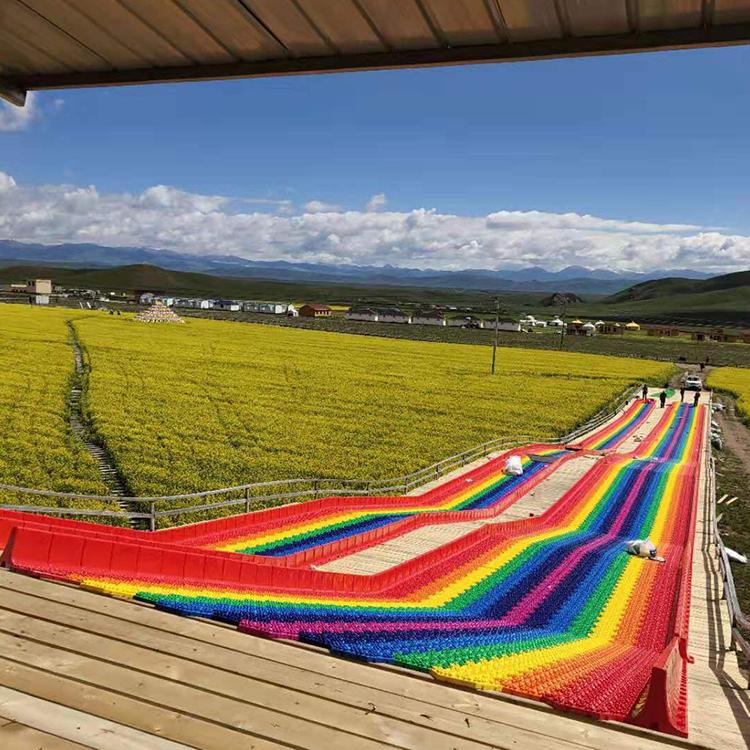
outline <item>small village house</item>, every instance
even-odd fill
[[[641,326],[634,321],[632,321],[624,325],[626,332],[635,332],[640,331]]]
[[[240,311],[241,307],[239,302],[232,300],[216,300],[213,305],[214,309],[225,311],[231,311],[233,312]]]
[[[646,330],[647,335],[653,337],[677,337],[681,334],[679,328],[672,326],[649,326]]]
[[[416,311],[412,317],[412,324],[445,327],[447,324],[446,320],[442,313],[436,311],[424,310],[422,311]]]
[[[300,307],[299,314],[304,317],[320,318],[325,317],[330,317],[332,310],[328,305],[322,304],[306,304]]]
[[[53,291],[52,281],[49,279],[32,279],[25,282],[25,291],[29,296],[29,300],[30,304],[45,305],[49,304],[50,296]]]
[[[586,333],[583,329],[583,323],[580,319],[576,319],[569,322],[566,328],[566,335],[586,335]],[[521,322],[523,323],[523,319]]]
[[[242,304],[242,311],[266,314],[285,315],[295,315],[296,311],[293,305],[288,303],[261,301],[247,301]]]
[[[374,310],[370,308],[353,308],[346,312],[345,316],[347,320],[351,320],[369,322],[378,322],[379,318],[378,313]]]
[[[27,293],[34,295],[49,295],[53,293],[52,282],[50,279],[34,279],[26,281],[25,289]]]
[[[520,323],[511,321],[498,321],[496,326],[495,320],[485,320],[483,327],[486,329],[493,330],[497,327],[497,331],[517,332],[521,332],[522,328]]]
[[[728,332],[721,328],[717,328],[712,330],[710,337],[713,340],[717,342],[728,343],[748,343],[747,338],[748,338],[747,334]]]
[[[471,316],[460,316],[458,317],[450,318],[447,322],[449,327],[474,328],[484,328],[484,321],[480,319],[476,319]]]
[[[392,323],[409,324],[413,321],[411,317],[398,308],[386,308],[378,310],[378,321],[384,323]]]
[[[184,307],[194,309],[210,309],[212,305],[210,301],[206,299],[196,298],[182,298],[175,301],[175,306]]]
[[[623,324],[617,323],[606,322],[598,328],[598,333],[602,335],[624,335],[625,331]]]

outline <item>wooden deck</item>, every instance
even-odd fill
[[[410,672],[347,661],[315,649],[253,637],[215,623],[176,617],[134,602],[112,599],[62,584],[39,580],[0,570],[0,714],[7,723],[0,728],[0,740],[12,737],[17,744],[0,744],[10,750],[88,748],[103,750],[167,750],[184,746],[209,750],[289,747],[319,749],[399,748],[432,749],[533,748],[540,750],[664,748],[670,741],[644,733],[562,715],[524,701],[457,689]]]
[[[731,647],[731,638],[726,603],[722,598],[723,585],[719,571],[715,546],[711,541],[712,499],[702,492],[703,502],[697,519],[692,582],[692,593],[688,650],[696,662],[688,666],[688,716],[690,741],[703,746],[731,750],[750,747],[750,695],[747,672],[740,668],[736,652]],[[704,460],[701,477],[702,489],[705,489],[708,466]]]
[[[601,457],[590,455],[580,455],[567,460],[561,467],[544,479],[533,489],[491,520],[490,523],[499,523],[517,520],[541,515],[548,510],[590,470]]]
[[[451,542],[476,530],[487,522],[483,520],[474,521],[427,525],[382,543],[353,554],[342,557],[314,568],[321,570],[359,575],[372,575],[382,572]]]
[[[642,441],[651,431],[656,425],[663,415],[663,411],[658,406],[658,395],[661,389],[649,389],[649,397],[657,400],[657,408],[653,409],[640,424],[633,434],[628,437],[616,448],[616,452],[621,453],[629,453],[637,449]],[[679,400],[679,397],[673,397],[671,401]]]

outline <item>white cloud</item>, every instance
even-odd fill
[[[150,208],[161,209],[170,209],[183,212],[195,211],[201,213],[209,213],[217,210],[229,202],[227,198],[220,196],[210,196],[185,192],[165,185],[158,185],[146,189],[138,198],[139,202]]]
[[[33,92],[29,92],[26,99],[26,103],[24,107],[18,107],[0,99],[0,131],[19,131],[27,129],[33,121],[37,119],[39,115],[36,99],[36,94]]]
[[[295,214],[292,202],[195,194],[160,184],[138,193],[100,193],[95,186],[47,185],[26,187],[0,171],[0,237],[39,243],[81,242],[171,249],[188,253],[230,254],[253,259],[386,265],[442,269],[482,268],[499,270],[537,264],[555,270],[571,264],[632,271],[689,267],[718,272],[750,267],[750,237],[690,224],[641,222],[570,213],[501,211],[478,217],[438,213],[435,209],[417,208],[411,211],[347,211],[322,201],[312,201]]]
[[[376,212],[384,209],[387,204],[387,198],[384,193],[380,193],[372,196],[368,201],[365,208],[365,212]]]
[[[701,226],[686,224],[659,224],[607,219],[574,213],[554,214],[536,211],[500,211],[487,216],[488,225],[497,228],[505,228],[510,229],[533,226],[562,229],[608,230],[644,233],[683,232],[701,230]]]
[[[304,204],[304,209],[309,213],[324,213],[339,212],[343,209],[340,205],[317,200],[312,200]]]
[[[0,193],[7,192],[13,189],[17,185],[13,177],[3,172],[0,172]]]

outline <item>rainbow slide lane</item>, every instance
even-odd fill
[[[629,437],[646,419],[655,408],[655,400],[638,400],[626,411],[604,428],[580,443],[580,447],[589,450],[601,451],[615,449]]]
[[[294,638],[329,648],[332,652],[371,661],[389,662],[431,672],[438,679],[480,688],[507,691],[600,718],[628,721],[677,734],[686,732],[684,689],[690,565],[705,408],[672,404],[634,454],[604,457],[543,516],[508,523],[488,524],[455,541],[386,572],[369,577],[278,566],[279,561],[250,554],[233,555],[170,543],[149,545],[128,534],[87,538],[87,533],[14,527],[3,558],[11,568],[59,577],[113,595],[137,598],[181,614],[205,616],[236,624],[243,630],[273,637]],[[663,565],[631,557],[624,551],[627,539],[650,537],[667,560]],[[637,403],[630,410],[634,422],[645,409]],[[423,498],[399,498],[413,503]]]

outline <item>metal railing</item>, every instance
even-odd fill
[[[708,504],[710,516],[710,526],[716,551],[716,555],[719,562],[719,570],[722,580],[722,598],[726,603],[731,631],[731,637],[730,650],[739,649],[750,662],[750,622],[739,605],[729,557],[719,531],[718,524],[716,480],[716,471],[715,460],[711,453],[710,440],[708,446],[709,458],[709,467],[706,490],[708,495]],[[750,675],[748,675],[748,687],[750,690]]]
[[[319,478],[298,478],[253,483],[192,493],[165,496],[143,497],[106,496],[35,489],[0,483],[0,492],[10,493],[25,497],[37,497],[77,503],[89,502],[126,505],[138,509],[133,511],[119,511],[80,507],[67,507],[24,504],[0,504],[0,509],[69,516],[83,516],[124,520],[128,521],[145,520],[152,531],[156,529],[158,519],[176,517],[190,513],[203,515],[220,510],[237,508],[243,512],[326,496],[348,496],[378,494],[405,494],[412,490],[490,454],[535,441],[553,445],[565,445],[610,420],[639,390],[634,388],[626,391],[611,407],[603,409],[586,422],[561,438],[551,439],[522,435],[490,440],[406,475],[378,480]],[[162,509],[158,506],[183,502],[203,501]]]

